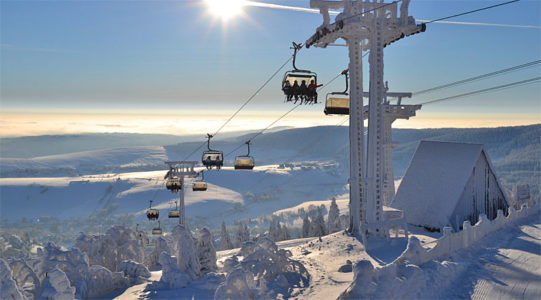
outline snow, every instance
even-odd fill
[[[75,293],[76,289],[70,285],[70,281],[64,272],[57,268],[53,268],[55,269],[50,270],[47,275],[43,282],[42,288],[42,292],[40,296],[45,299],[60,300],[70,300],[75,299]]]

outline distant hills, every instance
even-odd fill
[[[0,165],[1,177],[23,177],[40,175],[47,176],[68,176],[78,174],[147,170],[159,170],[164,168],[163,160],[200,159],[200,154],[206,147],[203,136],[186,136],[114,133],[116,134],[105,134],[56,135],[2,139],[0,143]],[[538,185],[541,178],[541,124],[527,126],[459,129],[455,128],[429,129],[393,129],[393,141],[401,144],[393,151],[393,161],[396,178],[403,175],[420,140],[432,140],[477,143],[485,144],[489,155],[502,179],[511,184],[524,179],[531,184]],[[319,126],[317,127],[284,129],[259,135],[252,143],[251,154],[255,157],[257,165],[274,164],[296,161],[338,161],[347,173],[348,147],[348,127]],[[231,164],[236,155],[246,154],[246,147],[241,145],[254,135],[253,131],[231,133],[219,135],[210,146],[224,151],[227,163]],[[187,157],[191,152],[200,147],[191,157]]]

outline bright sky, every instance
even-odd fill
[[[322,22],[321,14],[254,6],[243,7],[239,15],[227,19],[216,16],[215,12],[227,12],[235,0],[218,1],[214,10],[209,10],[206,1],[12,1],[0,0],[1,38],[0,77],[0,136],[8,136],[87,132],[133,132],[187,134],[214,132],[292,54],[289,48],[292,41],[304,42]],[[449,21],[526,25],[531,28],[429,23],[427,31],[401,40],[385,48],[385,77],[392,91],[412,92],[541,59],[541,1],[523,1],[457,18]],[[541,83],[532,84],[425,106],[412,120],[396,122],[396,127],[472,127],[541,123]],[[284,102],[279,82],[288,65],[223,131],[263,128],[290,109],[292,104]],[[312,48],[300,51],[297,66],[317,72],[320,83],[325,83],[347,67],[348,56],[346,47]],[[412,104],[541,76],[540,64],[534,67],[408,99],[405,103]],[[409,13],[417,19],[430,20],[505,1],[447,1],[411,0]],[[324,116],[322,104],[300,107],[274,126],[306,126],[339,124],[343,116]],[[309,8],[309,0],[257,2]],[[343,80],[337,80],[319,94],[343,89]],[[365,58],[365,80],[369,77]]]

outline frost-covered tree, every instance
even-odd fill
[[[146,255],[145,256],[145,263],[147,267],[151,268],[155,267],[159,265],[159,257],[162,252],[166,252],[167,254],[171,254],[172,252],[171,248],[165,238],[161,236],[160,236],[153,241],[153,246],[154,246],[151,252]]]
[[[76,288],[72,287],[66,273],[56,267],[48,272],[42,283],[41,298],[47,299],[62,300],[71,300],[76,298]]]
[[[216,262],[216,250],[214,244],[214,239],[211,233],[206,227],[197,231],[196,234],[197,241],[196,244],[197,254],[201,268],[200,269],[202,274],[216,271],[217,267]]]
[[[125,260],[132,260],[140,263],[144,262],[144,237],[130,229],[126,227],[115,225],[108,230],[104,235],[87,235],[82,232],[76,241],[75,247],[87,254],[91,265],[101,265],[114,272],[120,263]]]
[[[12,273],[8,263],[4,260],[0,258],[0,299],[5,299],[22,300],[27,299],[23,295],[23,293],[18,287],[15,281],[12,277]]]
[[[304,216],[302,230],[302,236],[303,238],[310,237],[310,233],[311,223],[309,219],[308,214],[305,214]]]
[[[26,298],[32,299],[36,299],[39,295],[40,285],[40,281],[34,271],[27,263],[24,259],[9,259],[9,268],[11,269],[12,277],[15,281],[19,290],[23,293]]]
[[[286,225],[285,224],[281,227],[281,231],[282,237],[281,235],[281,240],[289,240],[291,237],[288,229]]]
[[[340,218],[339,211],[338,207],[336,203],[336,200],[333,196],[328,215],[328,234],[333,233],[338,231],[341,230],[342,226],[340,222]]]
[[[326,229],[322,208],[318,206],[317,212],[318,210],[317,215],[315,219],[311,223],[310,236],[314,236],[315,237],[320,236],[324,236],[326,233]]]
[[[90,276],[88,259],[87,255],[76,248],[73,248],[65,251],[55,245],[51,241],[44,247],[38,249],[38,262],[34,268],[36,274],[42,282],[52,270],[56,268],[62,271],[66,275],[70,282],[72,287],[76,288],[76,296],[79,298],[86,298],[88,293],[88,283]]]
[[[201,266],[197,254],[195,241],[191,233],[187,228],[182,225],[178,225],[173,228],[171,236],[175,246],[177,257],[177,266],[180,271],[188,275],[192,279],[198,279],[201,275]]]
[[[239,247],[241,247],[243,243],[249,240],[250,238],[250,236],[248,228],[246,224],[242,222],[239,224],[237,235],[237,243]]]
[[[291,253],[285,250],[279,250],[275,243],[269,237],[263,237],[254,242],[247,242],[243,244],[240,253],[244,258],[242,262],[238,263],[235,269],[228,274],[224,283],[219,286],[215,293],[215,299],[276,299],[281,294],[285,299],[289,296],[293,290],[307,286],[310,279],[310,275],[302,264],[296,261],[289,259]]]
[[[233,248],[233,244],[230,237],[228,232],[224,221],[223,220],[221,227],[221,249],[224,250],[232,249]]]
[[[108,269],[102,266],[95,265],[89,267],[89,280],[87,285],[88,287],[88,298],[96,298],[101,297],[114,291],[118,289],[124,288],[128,286],[129,282],[128,278],[126,278],[122,272],[112,272]]]

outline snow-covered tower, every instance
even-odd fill
[[[384,152],[385,136],[384,108],[385,90],[383,75],[383,48],[403,37],[425,31],[425,24],[417,25],[414,18],[408,15],[409,0],[402,1],[399,16],[397,2],[387,3],[380,1],[344,0],[340,1],[310,0],[311,8],[319,8],[323,18],[323,24],[319,26],[315,34],[306,41],[305,46],[325,47],[342,37],[348,44],[350,61],[349,65],[351,90],[350,97],[350,124],[349,129],[350,143],[350,230],[355,234],[362,234],[364,239],[369,236],[386,236],[386,228],[383,213],[385,156]],[[370,66],[367,153],[366,158],[364,154],[363,119],[362,50],[370,50],[369,62]],[[330,23],[329,9],[344,9],[336,18],[334,23]]]

